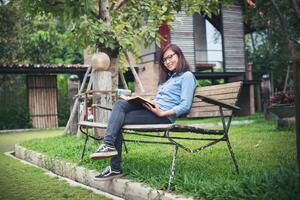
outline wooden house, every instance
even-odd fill
[[[177,44],[182,50],[194,73],[197,79],[209,79],[214,80],[219,79],[223,79],[227,82],[246,79],[246,66],[244,35],[249,30],[243,22],[243,4],[234,4],[234,5],[221,6],[220,14],[217,16],[214,15],[210,18],[201,16],[200,14],[195,14],[191,16],[187,16],[181,12],[177,14],[177,19],[173,24],[174,29],[170,29],[167,25],[162,25],[159,30],[161,35],[165,40],[161,44],[162,47],[169,43]],[[139,75],[143,84],[146,94],[152,95],[156,90],[157,88],[159,68],[158,63],[158,48],[154,43],[150,47],[144,50],[140,58],[141,62],[138,64],[139,68]],[[222,69],[217,72],[213,71],[216,64],[208,60],[207,41],[206,27],[205,24],[206,21],[212,24],[221,35],[222,45],[222,58],[220,61]],[[254,104],[250,102],[253,98],[253,91],[251,92],[250,86],[245,85],[242,94],[243,101],[249,101],[247,109],[243,109],[244,114],[254,113]],[[142,92],[137,85],[136,85],[137,93]]]

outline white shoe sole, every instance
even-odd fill
[[[104,153],[94,153],[90,155],[90,158],[94,160],[98,160],[103,159],[117,155],[119,154],[116,152],[106,152]]]
[[[108,177],[98,178],[94,177],[94,180],[97,181],[105,181],[112,180],[112,179],[121,177],[123,174],[118,174],[120,175],[116,175]]]

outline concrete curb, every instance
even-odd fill
[[[25,148],[17,144],[15,146],[15,154],[17,158],[25,160],[33,164],[46,169],[56,174],[73,180],[83,184],[122,198],[127,199],[152,200],[194,200],[190,197],[185,197],[178,195],[171,194],[161,190],[157,190],[149,187],[143,184],[126,179],[114,179],[110,181],[94,181],[93,177],[99,173],[94,170],[90,170],[73,163],[68,162],[59,160],[48,156]]]

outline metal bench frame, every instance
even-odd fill
[[[235,167],[236,172],[239,174],[239,167],[234,153],[230,143],[228,134],[232,119],[234,111],[241,109],[235,105],[231,105],[218,100],[213,99],[209,97],[196,94],[194,99],[198,98],[207,103],[218,106],[220,114],[222,125],[222,129],[205,129],[189,125],[171,124],[156,124],[134,125],[124,125],[122,128],[123,136],[127,134],[150,137],[161,138],[165,138],[169,140],[167,142],[157,141],[137,140],[133,140],[123,139],[125,151],[128,152],[125,142],[134,142],[156,144],[175,145],[175,150],[173,156],[168,182],[167,189],[170,190],[172,182],[174,178],[176,166],[176,160],[179,148],[180,148],[190,153],[196,153],[222,141],[226,142]],[[89,133],[88,128],[97,128],[104,129],[108,126],[106,124],[94,122],[84,121],[79,122],[79,127],[81,131],[85,136],[85,140],[81,157],[81,162],[84,156],[88,139],[91,138],[98,141],[104,139],[95,137]],[[208,143],[195,149],[191,149],[175,140],[201,140],[208,141]],[[219,136],[218,138],[180,137],[172,136],[171,132],[188,132],[197,134],[210,135],[215,135]],[[162,135],[152,135],[143,132],[162,132]],[[225,109],[232,111],[230,116],[224,114]],[[110,108],[104,107],[100,105],[93,105],[103,109],[110,110]]]

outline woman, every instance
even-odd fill
[[[155,107],[154,107],[147,103],[142,105],[143,107],[131,104],[126,101],[126,97],[122,97],[123,99],[117,101],[113,107],[104,138],[104,143],[100,145],[99,149],[89,157],[96,160],[111,157],[111,164],[99,175],[95,177],[95,180],[108,180],[122,175],[121,169],[122,151],[122,138],[121,127],[126,124],[166,124],[173,123],[177,117],[188,112],[191,106],[194,92],[196,85],[196,79],[190,70],[190,66],[186,60],[180,48],[174,44],[170,44],[163,49],[160,58],[160,64],[159,87],[154,101]]]

